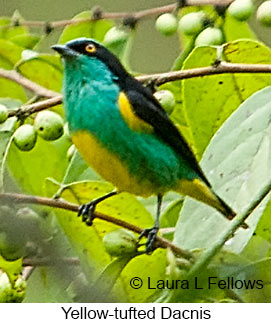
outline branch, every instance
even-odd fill
[[[49,266],[53,266],[57,264],[74,265],[78,265],[80,264],[80,260],[76,257],[67,257],[63,258],[53,259],[49,257],[45,257],[43,258],[24,258],[23,261],[23,266],[26,267]]]
[[[20,108],[13,110],[9,110],[9,117],[18,116],[22,116],[26,117],[34,113],[57,105],[62,103],[62,96],[58,95],[59,96],[55,97],[45,100],[28,105],[22,106]]]
[[[168,82],[176,81],[186,79],[213,75],[231,73],[271,73],[271,64],[246,64],[232,63],[222,62],[217,66],[212,66],[196,68],[170,72],[145,75],[136,78],[141,82],[152,82],[158,86]]]
[[[20,74],[14,70],[7,70],[0,68],[0,77],[13,81],[21,85],[25,88],[33,92],[39,96],[49,98],[59,96],[59,93],[50,90],[45,88],[34,82],[24,77]]]
[[[57,208],[63,209],[74,212],[78,213],[79,209],[79,206],[65,201],[37,196],[26,195],[14,193],[0,193],[0,200],[5,202],[18,203],[37,204]],[[194,256],[191,252],[180,248],[175,245],[171,242],[161,237],[156,237],[157,247],[164,248],[169,248],[177,255],[186,259],[193,260]],[[141,234],[143,229],[130,223],[124,221],[99,212],[95,212],[95,217],[100,219],[114,224],[128,229],[136,233]],[[144,235],[147,236],[147,233]]]
[[[30,27],[35,27],[47,29],[49,26],[49,30],[57,28],[62,28],[67,26],[76,24],[86,22],[104,19],[132,19],[136,21],[144,19],[150,17],[155,17],[164,13],[172,12],[178,8],[178,3],[173,3],[175,4],[171,4],[159,7],[138,11],[130,12],[104,12],[99,9],[96,17],[94,8],[94,16],[91,18],[87,18],[68,20],[54,21],[49,23],[42,21],[16,21],[17,24]],[[221,6],[228,6],[234,0],[185,0],[183,6],[202,6],[206,5]]]

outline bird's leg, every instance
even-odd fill
[[[147,235],[146,249],[146,253],[151,253],[155,248],[154,244],[155,244],[156,237],[159,230],[159,220],[161,211],[162,201],[163,196],[160,194],[158,194],[157,199],[157,213],[154,226],[152,228],[143,230],[140,235],[139,237],[139,241],[143,236]]]
[[[86,223],[89,226],[91,226],[94,218],[94,215],[95,209],[97,205],[98,204],[108,198],[117,194],[118,192],[115,190],[111,192],[106,194],[105,195],[95,199],[88,203],[84,204],[82,204],[79,208],[78,215],[79,217],[82,216],[82,221]]]

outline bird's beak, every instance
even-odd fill
[[[67,46],[65,45],[55,45],[51,46],[51,48],[60,54],[60,55],[65,57],[70,56],[77,56],[77,53],[73,50]]]

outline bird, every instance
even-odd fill
[[[99,42],[93,39],[81,37],[70,41],[65,44],[55,44],[51,48],[60,54],[64,66],[63,87],[63,99],[65,114],[73,142],[85,161],[107,181],[111,182],[116,189],[107,194],[80,206],[78,215],[90,226],[94,218],[94,212],[97,205],[104,200],[122,192],[128,192],[138,196],[147,197],[153,195],[157,195],[157,206],[156,219],[153,227],[145,229],[138,238],[147,237],[145,253],[151,253],[155,248],[156,239],[159,229],[159,217],[161,212],[162,198],[169,191],[175,191],[185,196],[189,196],[214,208],[230,220],[234,218],[236,214],[233,209],[216,194],[201,168],[195,156],[184,137],[171,120],[168,115],[153,95],[153,91],[142,84],[129,73],[114,54]]]

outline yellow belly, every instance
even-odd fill
[[[106,149],[100,144],[96,138],[86,131],[80,131],[72,134],[72,140],[75,145],[82,156],[87,163],[94,169],[106,180],[110,182],[120,191],[126,191],[138,195],[145,197],[149,196],[153,194],[157,194],[154,186],[148,181],[140,181],[134,176],[130,175],[128,169],[116,155]]]

